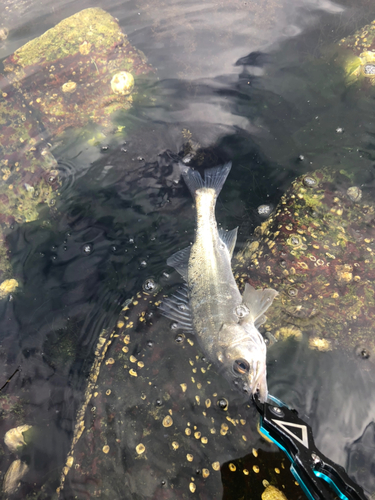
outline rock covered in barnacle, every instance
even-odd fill
[[[373,335],[373,326],[375,319],[375,291],[373,285],[375,278],[375,207],[371,193],[365,198],[357,187],[353,187],[349,178],[343,173],[322,170],[296,179],[281,200],[272,217],[257,228],[253,239],[237,257],[234,267],[238,283],[242,286],[247,281],[257,288],[272,287],[280,293],[267,313],[268,320],[263,327],[279,339],[294,337],[308,336],[310,347],[324,351],[340,346],[352,351],[358,344],[370,352],[375,352],[375,339]],[[313,180],[306,183],[306,177]]]
[[[14,222],[21,223],[37,221],[41,207],[53,207],[57,203],[56,191],[59,186],[56,161],[45,145],[45,137],[50,143],[58,140],[57,136],[69,127],[82,128],[91,121],[104,129],[110,126],[112,113],[129,109],[137,95],[137,87],[143,76],[152,74],[153,70],[142,52],[133,47],[122,32],[116,19],[100,8],[89,8],[77,13],[61,22],[40,36],[26,43],[3,61],[4,76],[0,74],[0,178],[0,279],[12,273],[4,235]],[[6,32],[0,32],[0,39],[5,37]]]
[[[252,411],[247,398],[238,400],[238,391],[225,385],[208,359],[203,356],[193,335],[186,333],[183,342],[169,332],[170,321],[154,313],[166,292],[156,288],[141,291],[123,308],[114,331],[105,333],[96,350],[96,359],[89,377],[84,404],[78,413],[73,443],[68,457],[74,457],[74,467],[64,467],[59,488],[60,498],[69,496],[71,484],[76,492],[81,486],[89,497],[101,496],[104,490],[109,497],[122,490],[122,498],[130,500],[138,495],[143,498],[172,498],[178,500],[190,499],[192,492],[200,498],[232,498],[234,490],[240,499],[251,490],[253,498],[260,498],[269,482],[290,498],[299,498],[302,493],[289,469],[287,456],[262,441],[262,449],[256,449],[255,444],[261,439],[256,429],[257,418]]]
[[[144,75],[154,73],[143,53],[132,46],[120,28],[117,20],[100,8],[88,8],[62,21],[39,37],[27,43],[4,61],[4,68],[7,78],[18,90],[31,107],[37,112],[43,124],[51,134],[60,133],[68,127],[82,127],[90,120],[105,127],[110,125],[109,117],[116,111],[130,109],[134,95],[134,84]]]
[[[365,87],[370,87],[375,85],[375,20],[370,24],[365,26],[356,31],[354,34],[340,40],[334,52],[334,59],[344,70],[346,77],[347,84],[356,84]]]

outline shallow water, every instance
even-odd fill
[[[198,154],[203,168],[231,159],[233,167],[217,206],[217,218],[225,228],[239,227],[238,250],[263,220],[256,210],[262,203],[275,207],[295,176],[326,166],[348,171],[364,191],[374,186],[374,90],[352,91],[345,84],[343,70],[324,57],[330,46],[375,19],[374,2],[306,0],[299,2],[285,0],[194,2],[161,1],[99,2],[59,2],[6,0],[0,26],[9,29],[9,36],[0,43],[0,60],[4,60],[15,50],[80,9],[99,6],[117,18],[132,45],[143,51],[158,75],[142,81],[144,96],[129,110],[114,119],[119,128],[100,134],[96,126],[48,137],[62,184],[56,205],[50,210],[43,209],[37,221],[13,225],[7,237],[14,277],[22,284],[18,292],[0,302],[1,379],[2,413],[1,432],[25,423],[35,428],[23,457],[30,468],[14,498],[50,497],[59,484],[61,471],[68,453],[99,335],[105,329],[111,331],[125,302],[136,294],[150,277],[169,292],[177,278],[165,264],[169,255],[191,243],[195,226],[191,198],[179,178],[174,159],[191,151]],[[298,410],[313,428],[316,444],[325,455],[346,468],[370,496],[375,492],[373,457],[374,379],[373,359],[360,359],[354,353],[312,351],[302,342],[275,343],[269,350],[269,391]],[[248,430],[248,449],[238,456],[237,442],[218,444],[215,449],[223,462],[240,458],[259,445],[254,415]],[[216,372],[212,383],[228,395],[234,413],[244,411],[244,401],[237,401]],[[65,498],[84,498],[90,488],[69,480]],[[0,467],[2,476],[16,456],[2,444]],[[138,498],[157,498],[152,485],[143,488],[130,476]],[[183,353],[174,355],[175,343],[164,344],[173,366],[184,359]],[[174,393],[164,372],[156,380],[159,388]],[[215,498],[230,498],[224,474],[224,485]],[[127,416],[114,402],[108,412]],[[231,484],[233,499],[245,494]],[[137,348],[140,353],[149,337],[142,337]],[[140,388],[126,389],[130,399]],[[197,411],[189,405],[183,418]],[[118,470],[127,470],[122,456]],[[117,498],[130,498],[123,492],[117,491]],[[166,363],[160,355],[151,362]]]

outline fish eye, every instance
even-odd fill
[[[250,366],[248,362],[246,360],[242,359],[238,359],[234,361],[233,367],[234,371],[241,375],[249,372],[250,368]]]

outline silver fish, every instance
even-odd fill
[[[167,260],[167,264],[175,268],[187,283],[174,295],[164,300],[160,307],[161,313],[175,322],[175,326],[187,332],[195,333],[206,356],[240,389],[250,394],[258,393],[260,401],[264,402],[268,396],[266,374],[266,346],[263,338],[257,328],[265,319],[264,314],[277,294],[274,289],[256,290],[247,283],[241,297],[231,269],[231,260],[236,242],[238,228],[227,232],[217,228],[215,213],[216,200],[231,169],[231,162],[205,171],[203,180],[200,174],[186,165],[180,164],[181,173],[195,200],[196,214],[196,231],[194,244],[174,254]]]

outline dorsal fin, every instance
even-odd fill
[[[187,276],[188,262],[189,260],[191,247],[189,246],[177,252],[170,256],[167,260],[167,265],[174,267],[179,274],[187,281]]]
[[[251,313],[244,318],[243,322],[247,322],[251,321],[258,324],[260,319],[271,305],[275,297],[279,293],[272,289],[263,289],[255,290],[250,284],[246,283],[245,285],[245,289],[242,296],[243,302],[248,308]]]
[[[225,243],[227,247],[230,254],[231,259],[232,258],[237,238],[238,227],[230,231],[226,231],[220,228],[219,231],[218,229],[220,239]]]
[[[187,285],[183,285],[171,296],[164,299],[159,307],[159,309],[164,316],[174,321],[177,329],[181,329],[188,333],[194,333],[191,312],[189,302],[189,297]]]

